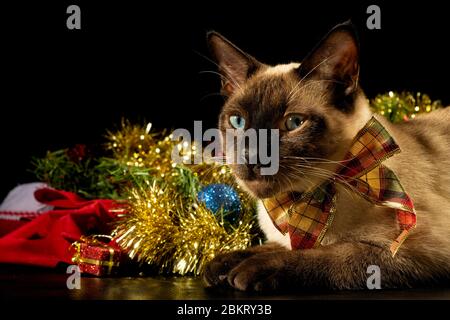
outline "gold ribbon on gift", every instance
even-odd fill
[[[113,267],[118,267],[120,264],[120,262],[113,262],[115,252],[113,248],[107,244],[99,240],[99,239],[103,238],[107,239],[112,240],[112,237],[107,235],[93,235],[91,236],[81,236],[79,241],[72,243],[71,247],[74,248],[75,252],[72,258],[72,262],[77,264],[84,263],[92,265],[103,266],[107,267],[107,274],[110,275]],[[109,250],[109,260],[107,261],[93,259],[87,258],[81,256],[81,244],[85,244],[100,247]]]

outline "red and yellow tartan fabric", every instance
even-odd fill
[[[386,206],[395,210],[401,234],[394,240],[390,248],[392,255],[394,256],[412,228],[416,226],[416,216],[413,202],[404,189],[395,173],[381,163],[401,150],[391,136],[378,120],[372,118],[356,136],[347,155],[341,163],[340,169],[336,173],[334,181],[328,181],[311,191],[298,195],[294,193],[285,193],[272,198],[263,200],[263,204],[277,229],[284,234],[289,233],[292,249],[307,249],[319,246],[334,217],[337,192],[334,183],[339,183],[368,200],[377,205]]]

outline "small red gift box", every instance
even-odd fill
[[[82,236],[79,241],[75,242],[72,246],[75,250],[72,260],[75,263],[79,266],[81,272],[97,276],[104,276],[116,274],[118,271],[122,257],[122,250],[113,242],[109,236],[94,236],[86,237]],[[109,243],[102,242],[98,238],[105,238],[109,239]]]

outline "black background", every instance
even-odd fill
[[[447,80],[450,69],[447,46],[449,37],[448,11],[443,2],[423,1],[415,3],[399,1],[384,2],[380,1],[243,1],[148,1],[73,1],[2,3],[0,9],[1,31],[1,142],[1,171],[0,198],[18,183],[33,180],[33,176],[27,172],[31,155],[42,156],[46,151],[82,143],[100,143],[106,129],[116,127],[123,116],[133,121],[151,121],[156,128],[191,128],[194,120],[204,120],[204,128],[214,127],[223,99],[215,94],[219,89],[218,77],[202,71],[215,71],[214,65],[208,61],[205,40],[206,31],[213,29],[222,33],[240,47],[264,62],[273,64],[302,59],[332,26],[351,18],[359,30],[361,45],[361,83],[369,97],[391,90],[409,90],[425,92],[447,104],[450,100]],[[72,3],[81,6],[81,30],[67,30],[66,25],[66,7]],[[381,30],[367,30],[366,25],[366,7],[372,3],[381,6]]]

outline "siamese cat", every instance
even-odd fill
[[[417,217],[417,224],[394,257],[388,247],[400,230],[393,209],[375,205],[336,184],[338,194],[334,220],[319,245],[310,249],[292,250],[289,235],[283,235],[274,225],[264,207],[260,205],[258,216],[259,223],[268,240],[266,244],[217,256],[206,267],[203,276],[206,286],[229,286],[241,290],[257,291],[319,289],[367,289],[368,267],[374,265],[379,267],[382,288],[399,288],[438,285],[450,280],[450,108],[444,108],[399,124],[392,124],[380,116],[376,116],[400,147],[402,152],[382,162],[395,173],[414,203]],[[257,164],[231,164],[232,170],[239,184],[257,199],[267,199],[286,192],[301,193],[331,177],[357,134],[373,116],[368,101],[359,85],[359,47],[355,30],[351,23],[344,23],[333,28],[302,62],[271,66],[258,61],[216,32],[210,32],[207,37],[209,45],[222,77],[222,93],[227,97],[219,118],[219,128],[223,131],[238,128],[279,129],[279,171],[273,176],[260,175],[261,166]],[[297,166],[303,158],[305,166]]]

